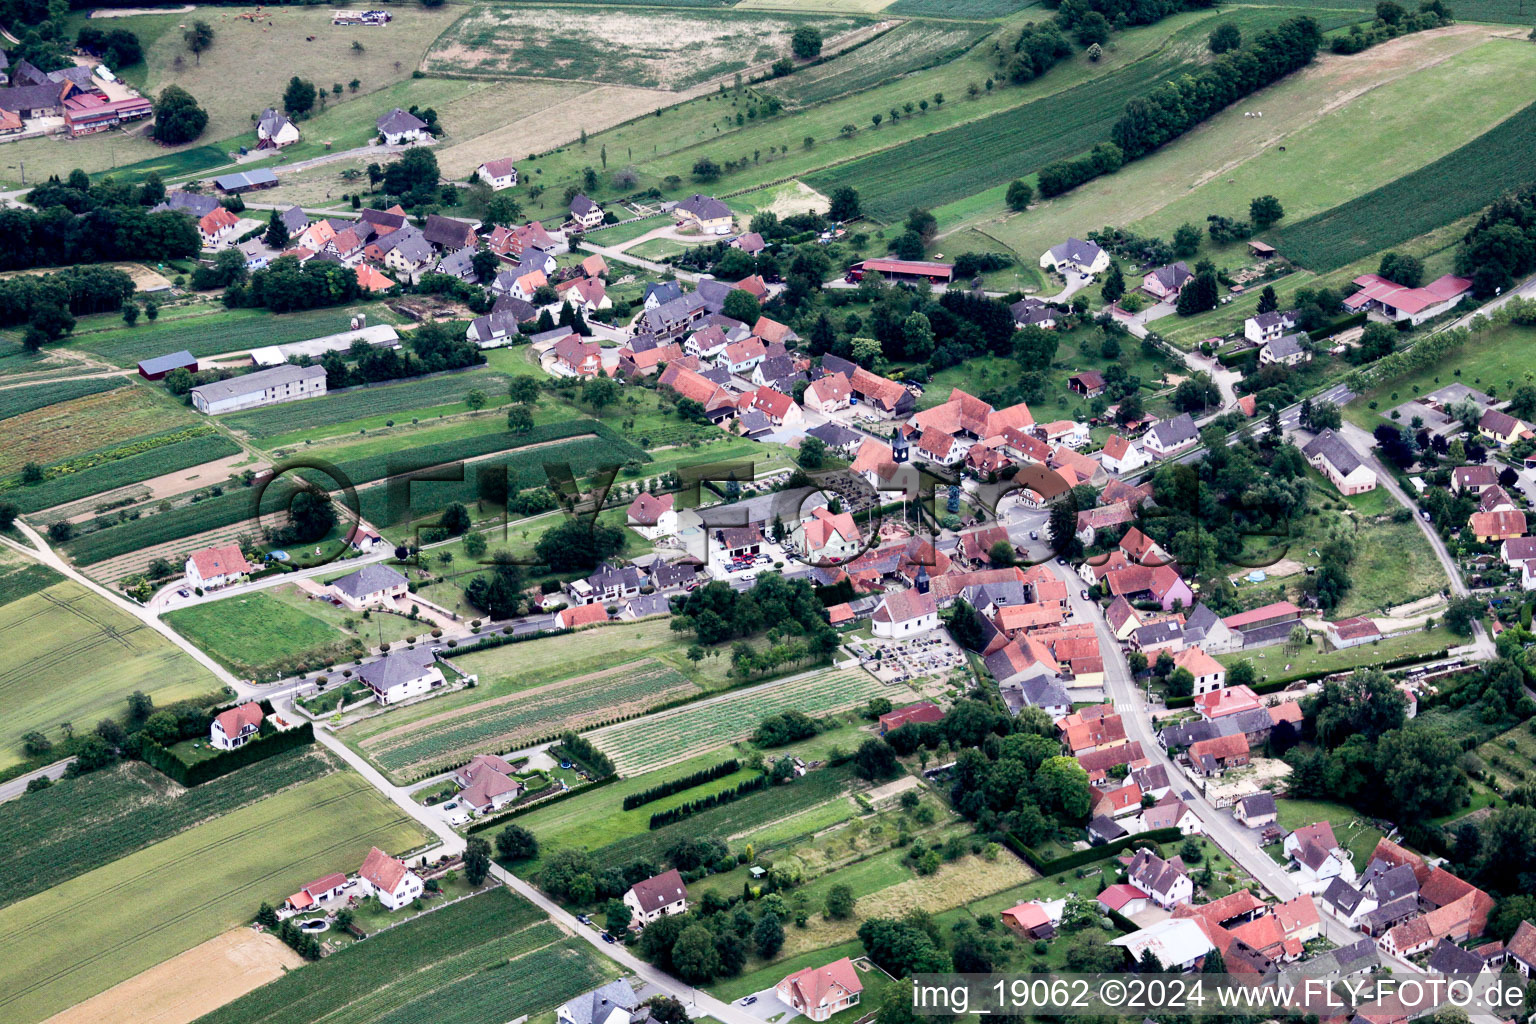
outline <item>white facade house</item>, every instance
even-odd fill
[[[633,529],[650,539],[662,536],[674,536],[678,530],[678,516],[675,510],[675,494],[655,495],[644,492],[637,496],[626,511],[626,523]]]
[[[247,702],[236,707],[228,709],[216,716],[210,726],[210,745],[220,750],[231,750],[239,748],[257,736],[265,716],[257,702]]]
[[[518,172],[511,157],[486,162],[479,165],[476,170],[476,177],[487,184],[494,190],[500,190],[512,187],[518,184]]]
[[[407,869],[403,862],[374,847],[370,850],[358,874],[359,887],[364,896],[375,896],[386,909],[394,911],[406,906],[423,894],[423,881],[414,873]]]
[[[848,512],[833,513],[823,506],[812,510],[811,515],[798,523],[794,529],[793,540],[798,549],[811,559],[824,562],[842,562],[857,555],[864,547],[857,524]]]
[[[391,651],[381,658],[358,668],[356,678],[371,688],[378,703],[385,705],[393,704],[420,695],[444,684],[444,676],[437,664],[435,653],[426,646]]]
[[[301,133],[293,121],[273,108],[267,108],[262,112],[257,124],[257,132],[259,143],[271,148],[281,148],[300,141]]]
[[[1174,655],[1175,668],[1184,668],[1194,676],[1193,693],[1199,695],[1219,690],[1224,686],[1226,677],[1225,668],[1199,646],[1190,646]]]
[[[408,582],[405,576],[389,566],[377,564],[370,564],[331,582],[329,592],[343,605],[353,611],[360,611],[367,607],[389,604],[409,592]]]
[[[1160,421],[1154,424],[1143,438],[1142,443],[1146,452],[1158,458],[1163,458],[1194,447],[1199,441],[1198,431],[1190,414],[1184,413],[1171,419]]]
[[[557,1024],[630,1024],[636,1013],[641,1010],[641,1002],[627,978],[620,978],[591,991],[583,993],[560,1006],[557,1010]]]
[[[400,145],[430,137],[425,121],[400,108],[395,108],[377,119],[376,124],[379,134],[387,145]]]
[[[662,917],[685,913],[687,909],[687,889],[680,874],[675,868],[659,875],[638,882],[625,893],[623,901],[631,910],[633,921],[642,927]]]
[[[1347,443],[1330,429],[1326,429],[1303,448],[1303,453],[1311,464],[1321,472],[1343,495],[1353,495],[1373,490],[1378,482],[1376,473],[1362,462]]]
[[[1108,439],[1100,455],[1100,464],[1108,471],[1115,474],[1133,472],[1145,466],[1149,460],[1142,448],[1116,433]]]
[[[1244,338],[1257,345],[1263,345],[1279,338],[1295,327],[1296,321],[1294,311],[1270,311],[1247,318],[1244,322]]]
[[[326,373],[323,367],[285,365],[191,388],[193,406],[205,414],[212,415],[322,396],[326,393]]]
[[[881,600],[872,617],[871,624],[873,635],[884,638],[900,638],[919,635],[937,628],[940,624],[936,600],[925,586],[886,594]]]
[[[1096,274],[1109,269],[1110,255],[1095,243],[1075,238],[1070,238],[1065,242],[1053,247],[1041,256],[1039,264],[1043,269],[1054,269],[1061,273]]]
[[[200,550],[192,554],[184,565],[189,584],[205,590],[229,584],[248,576],[252,569],[237,544],[230,544]]]

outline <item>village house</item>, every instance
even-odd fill
[[[1226,677],[1225,668],[1199,646],[1188,646],[1173,656],[1175,667],[1188,670],[1194,677],[1194,694],[1199,695],[1219,689],[1224,686]]]
[[[353,611],[361,611],[366,607],[388,605],[408,593],[409,587],[407,578],[389,566],[375,563],[367,565],[333,581],[327,588],[336,601]]]
[[[493,313],[475,318],[466,329],[466,339],[473,342],[481,349],[502,347],[509,344],[520,335],[519,319],[511,313]]]
[[[210,745],[220,750],[231,750],[239,748],[257,736],[265,716],[259,704],[253,701],[226,710],[215,716],[210,726]]]
[[[1108,269],[1110,261],[1109,254],[1096,244],[1073,237],[1050,249],[1040,257],[1039,265],[1044,269],[1053,269],[1063,274],[1071,273],[1091,275],[1100,273]]]
[[[605,606],[599,602],[563,608],[556,615],[555,622],[556,628],[573,630],[609,621],[609,616]]]
[[[677,203],[673,210],[674,220],[680,229],[697,231],[703,234],[720,235],[729,234],[732,224],[732,212],[726,204],[715,198],[697,193]]]
[[[513,159],[509,156],[481,163],[476,169],[475,174],[478,179],[497,191],[518,185],[518,172]]]
[[[427,241],[440,251],[454,251],[467,248],[473,250],[478,244],[478,236],[473,223],[436,214],[429,214],[421,230]]]
[[[605,284],[600,278],[589,277],[571,278],[555,286],[555,290],[560,299],[588,316],[601,310],[612,308],[613,303],[607,294]]]
[[[1158,458],[1165,458],[1193,447],[1199,442],[1198,432],[1192,417],[1187,412],[1172,418],[1154,423],[1143,438],[1142,444],[1148,454]]]
[[[929,632],[940,625],[937,607],[934,597],[928,592],[925,575],[920,586],[905,590],[888,593],[882,597],[872,617],[872,631],[877,638],[903,638]]]
[[[930,724],[940,722],[944,717],[944,711],[931,701],[921,701],[880,715],[877,721],[879,734],[884,736],[908,724]]]
[[[1040,299],[1033,297],[1027,297],[1009,305],[1016,327],[1037,326],[1047,330],[1056,327],[1057,309]]]
[[[1100,462],[1107,471],[1117,474],[1133,472],[1145,466],[1149,460],[1141,448],[1118,434],[1112,434],[1107,440],[1100,454]]]
[[[634,923],[642,928],[662,917],[685,913],[687,909],[687,889],[680,874],[675,868],[661,874],[637,882],[626,891],[622,901],[631,909]]]
[[[1265,342],[1260,349],[1258,360],[1261,366],[1274,365],[1295,366],[1311,360],[1311,352],[1306,346],[1307,336],[1300,333],[1290,333]]]
[[[1362,616],[1328,622],[1324,622],[1324,634],[1335,649],[1343,649],[1373,642],[1381,638],[1381,631],[1371,620]]]
[[[591,230],[603,224],[605,215],[600,205],[583,194],[579,193],[571,199],[568,211],[572,222],[584,230]]]
[[[359,886],[364,896],[375,896],[387,910],[394,911],[406,906],[423,894],[423,884],[421,879],[407,868],[403,862],[373,846],[358,872]]]
[[[185,563],[185,572],[188,581],[192,586],[206,590],[224,586],[242,579],[253,571],[237,544],[227,544],[199,550],[193,553]]]
[[[826,1021],[835,1013],[858,1004],[863,987],[856,970],[849,958],[844,957],[822,967],[805,968],[782,979],[774,989],[778,997],[795,1012],[815,1022]]]
[[[601,346],[595,341],[583,338],[576,334],[568,334],[555,344],[551,350],[557,366],[565,370],[568,375],[580,377],[599,376],[603,374],[601,355]]]
[[[822,563],[838,563],[857,555],[864,546],[858,526],[848,512],[834,513],[824,507],[818,507],[796,525],[793,535],[793,543],[805,557]]]
[[[791,426],[803,421],[803,411],[789,396],[768,387],[763,387],[742,396],[744,400],[749,398],[749,407],[763,414],[773,427]]]
[[[1512,445],[1518,440],[1532,438],[1532,431],[1523,422],[1507,413],[1492,408],[1485,410],[1477,425],[1478,435],[1502,446]]]
[[[444,684],[445,680],[435,654],[427,645],[397,648],[357,669],[354,677],[369,688],[380,705],[389,705],[418,696]]]
[[[1473,497],[1479,497],[1483,489],[1497,486],[1498,469],[1488,465],[1469,465],[1454,467],[1451,474],[1452,491],[1469,494]]]
[[[1345,441],[1330,429],[1325,429],[1303,448],[1303,453],[1311,464],[1316,468],[1345,496],[1367,492],[1374,489],[1378,482],[1375,472],[1364,464]]]
[[[1193,896],[1193,883],[1181,865],[1165,860],[1152,851],[1143,848],[1137,850],[1127,867],[1127,875],[1129,882],[1148,894],[1156,905],[1166,910],[1170,910],[1183,903],[1188,903]]]
[[[1183,260],[1154,269],[1143,276],[1142,290],[1160,302],[1176,302],[1182,289],[1194,276]]]
[[[644,1024],[651,1019],[649,1008],[644,1007],[627,978],[619,978],[589,992],[584,993],[561,1005],[557,1010],[557,1024]]]
[[[656,495],[643,492],[635,498],[626,511],[626,523],[649,538],[676,534],[678,525],[674,494]]]
[[[1322,821],[1297,829],[1286,836],[1283,845],[1283,852],[1296,867],[1305,891],[1322,892],[1337,877],[1348,883],[1353,883],[1358,875],[1348,851],[1339,846],[1329,821]]]
[[[523,791],[523,784],[513,777],[515,771],[512,765],[501,757],[482,754],[475,757],[467,764],[453,771],[453,781],[461,788],[457,799],[477,815],[490,814],[512,803]]]
[[[1264,791],[1244,797],[1237,801],[1233,809],[1234,818],[1240,823],[1249,828],[1265,828],[1276,823],[1278,816],[1278,808],[1273,792]]]
[[[1296,326],[1294,311],[1270,311],[1247,318],[1244,322],[1244,338],[1257,345],[1263,345],[1278,339]]]
[[[850,407],[851,388],[847,377],[840,373],[833,373],[822,377],[812,382],[806,387],[803,400],[806,408],[825,414]]]
[[[1191,765],[1199,774],[1208,778],[1217,776],[1232,767],[1240,767],[1249,763],[1249,748],[1246,736],[1240,733],[1197,741],[1189,747],[1188,755]]]
[[[300,141],[301,133],[292,120],[285,115],[270,107],[262,111],[257,123],[258,149],[267,148],[282,148]]]
[[[238,226],[239,218],[223,206],[218,206],[198,220],[197,225],[200,240],[203,248],[211,248]]]
[[[376,119],[376,125],[379,135],[387,145],[400,145],[421,140],[430,137],[426,123],[414,115],[400,108],[395,108]]]

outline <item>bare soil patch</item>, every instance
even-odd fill
[[[241,928],[223,933],[46,1020],[43,1024],[97,1024],[106,1020],[118,1024],[186,1024],[281,976],[285,971],[301,966],[302,958],[272,935]]]
[[[148,389],[130,385],[47,406],[6,419],[5,442],[0,448],[0,476],[15,472],[28,462],[50,463],[144,434],[167,429],[191,419],[191,414],[161,401]]]

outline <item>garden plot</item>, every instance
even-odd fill
[[[475,752],[505,752],[567,730],[579,731],[597,722],[624,717],[699,690],[697,686],[676,670],[651,658],[597,673],[538,687],[434,716],[373,736],[359,744],[363,752],[387,771],[418,776],[435,765],[460,764]]]
[[[819,65],[802,69],[767,88],[795,104],[804,106],[869,89],[897,76],[933,66],[958,56],[990,31],[990,27],[970,24],[943,24],[910,22],[898,25],[867,44]],[[775,0],[749,0],[744,6],[780,6]]]
[[[436,40],[424,63],[427,71],[488,76],[531,76],[678,90],[787,55],[792,32],[807,20],[791,15],[712,13],[590,11],[566,8],[529,10],[499,6],[475,8]],[[846,32],[852,21],[817,18],[824,37]]]
[[[887,696],[890,689],[859,669],[841,669],[814,673],[718,698],[679,710],[610,727],[591,734],[595,744],[610,757],[621,774],[635,775],[748,737],[765,717],[795,709],[813,716],[854,707],[876,696]]]
[[[193,420],[193,414],[184,408],[167,402],[146,387],[128,386],[70,399],[12,416],[4,421],[5,444],[0,449],[0,477],[18,471],[28,462],[47,464],[97,449],[109,444]]]

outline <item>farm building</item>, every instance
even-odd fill
[[[304,367],[286,365],[196,387],[191,390],[193,405],[201,412],[211,415],[321,396],[326,393],[326,372],[322,366]]]
[[[197,359],[185,350],[179,352],[142,361],[138,365],[138,372],[145,380],[156,381],[161,380],[172,370],[180,368],[196,373],[198,369]]]
[[[215,178],[214,183],[218,190],[227,194],[241,194],[253,191],[275,187],[278,183],[276,175],[269,168],[260,168],[249,171],[226,175]]]
[[[887,279],[902,282],[926,282],[934,284],[946,284],[953,280],[953,264],[937,262],[876,258],[861,261],[850,266],[844,278],[850,282],[861,281],[865,273],[878,272]]]
[[[1415,326],[1451,310],[1472,288],[1472,280],[1447,274],[1422,287],[1406,288],[1375,274],[1363,274],[1352,282],[1361,289],[1344,301],[1345,307],[1353,311],[1375,312],[1394,322],[1406,321]]]

